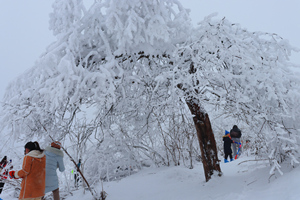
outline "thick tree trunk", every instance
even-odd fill
[[[201,108],[200,103],[197,99],[193,98],[187,98],[186,102],[192,114],[193,116],[194,114],[193,120],[196,128],[197,134],[202,156],[202,162],[203,164],[206,181],[206,182],[210,180],[215,171],[217,172],[220,177],[222,174],[219,163],[219,160],[217,155],[217,151],[216,144],[213,132],[211,126],[210,120],[207,113]]]

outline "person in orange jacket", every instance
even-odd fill
[[[21,189],[19,199],[34,200],[40,200],[44,196],[45,186],[45,177],[46,169],[45,171],[46,161],[46,157],[39,145],[38,142],[28,142],[25,146],[25,156],[23,162],[22,169],[18,171],[9,171],[10,178],[22,178]]]

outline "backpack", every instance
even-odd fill
[[[230,136],[234,138],[240,138],[241,136],[241,132],[240,131],[238,132],[233,130],[230,132]]]

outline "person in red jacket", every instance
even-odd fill
[[[4,156],[0,163],[0,194],[1,194],[4,187],[5,181],[8,177],[9,176],[8,174],[9,170],[13,169],[13,167],[11,163],[12,163],[12,160],[8,161],[7,158],[7,156]]]
[[[23,162],[22,169],[17,171],[10,171],[9,174],[11,178],[22,178],[21,189],[19,199],[34,200],[40,200],[44,196],[45,186],[45,177],[46,169],[45,171],[46,161],[46,157],[39,145],[38,142],[28,142],[25,146],[25,156]]]

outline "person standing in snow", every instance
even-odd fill
[[[45,148],[46,162],[46,178],[45,193],[52,191],[54,200],[58,200],[60,199],[58,181],[58,177],[56,172],[57,168],[58,168],[61,173],[65,170],[63,159],[63,155],[64,157],[63,151],[59,150],[61,149],[61,143],[58,141],[56,141],[51,143],[51,145]]]
[[[233,142],[233,140],[231,140],[229,132],[225,130],[225,135],[223,136],[224,148],[224,152],[225,154],[224,159],[224,163],[230,162],[227,160],[228,156],[230,157],[230,161],[233,161],[233,159],[231,145]]]
[[[22,178],[20,196],[19,194],[19,199],[34,200],[40,200],[44,196],[45,186],[45,176],[46,172],[45,168],[46,164],[46,157],[39,145],[38,142],[28,142],[25,146],[25,155],[23,161],[22,169],[18,171],[10,171],[9,174],[10,178]]]
[[[237,153],[237,146],[241,141],[241,134],[242,136],[241,130],[236,126],[238,125],[234,125],[232,129],[231,128],[230,133],[231,139],[236,143],[232,143],[233,155],[235,156]],[[241,153],[241,149],[240,148],[239,154]]]
[[[80,178],[78,169],[80,169],[81,165],[81,159],[79,159],[79,162],[77,164],[77,169],[75,173],[74,173],[75,187],[78,188],[78,183],[82,180]]]
[[[1,194],[5,184],[5,180],[8,178],[9,174],[8,175],[9,170],[13,169],[13,167],[11,163],[12,163],[12,160],[8,161],[7,158],[7,156],[4,156],[0,163],[0,194]]]

